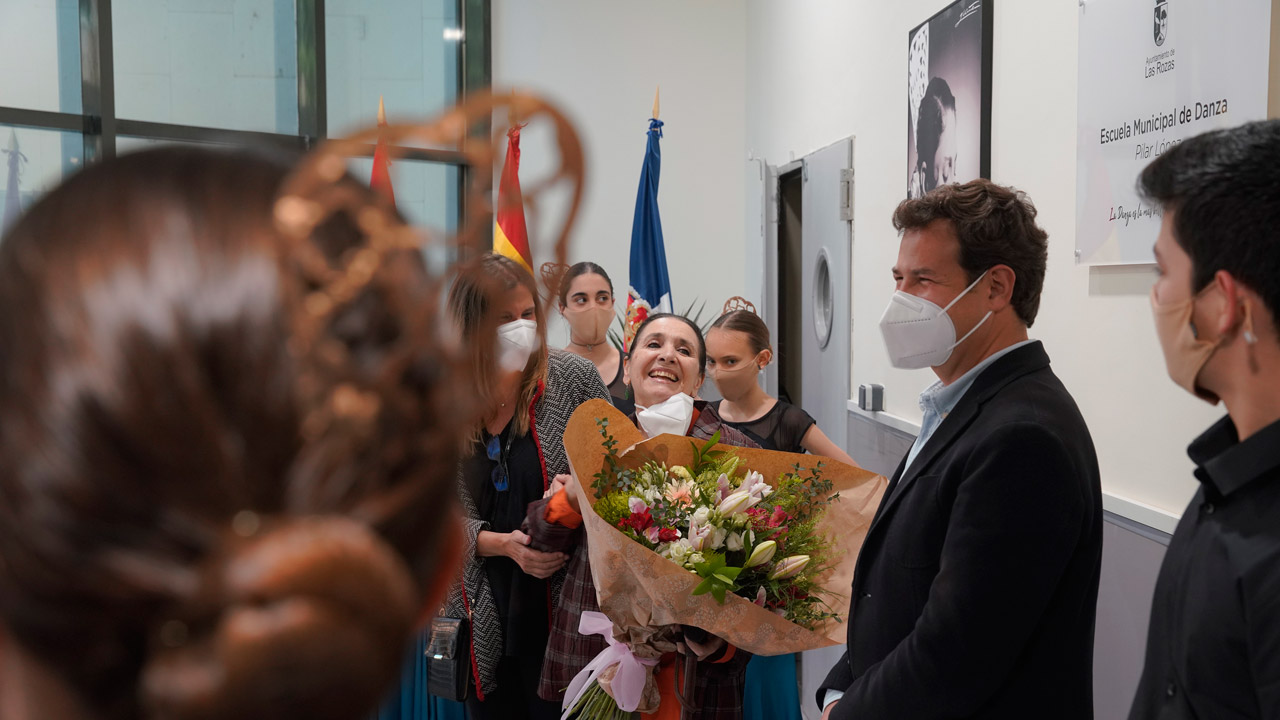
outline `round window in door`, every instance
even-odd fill
[[[813,294],[812,303],[814,332],[820,349],[825,348],[830,339],[834,318],[834,302],[829,263],[829,255],[825,247],[819,250],[813,280]]]

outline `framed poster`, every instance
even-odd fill
[[[1161,226],[1160,209],[1143,203],[1136,190],[1137,177],[1148,164],[1184,139],[1217,128],[1233,126],[1267,117],[1271,0],[1241,0],[1229,4],[1214,0],[1082,0],[1079,5],[1076,209],[1076,262],[1091,265],[1154,263],[1152,247]]]
[[[908,36],[908,146],[907,151],[908,197],[917,197],[942,184],[961,182],[990,175],[990,127],[993,29],[991,0],[956,0],[911,31]]]

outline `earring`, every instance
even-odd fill
[[[1247,345],[1255,345],[1258,340],[1252,329],[1251,305],[1245,301],[1243,309],[1245,327],[1242,336]]]

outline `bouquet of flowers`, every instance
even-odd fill
[[[580,718],[629,717],[631,711],[653,711],[659,702],[652,671],[661,655],[673,649],[677,625],[695,626],[753,654],[788,654],[843,642],[843,622],[856,555],[887,483],[885,477],[820,457],[726,446],[669,435],[647,440],[627,419],[604,401],[590,401],[576,411],[564,436],[570,462],[578,478],[595,478],[589,490],[579,489],[594,580],[604,619],[585,612],[580,630],[605,634],[611,645],[569,686],[563,706]]]

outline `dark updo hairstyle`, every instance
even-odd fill
[[[0,624],[22,651],[56,676],[88,714],[100,718],[355,720],[367,716],[396,675],[420,612],[452,573],[459,550],[450,483],[467,405],[467,367],[447,354],[433,308],[441,294],[416,249],[372,243],[347,211],[317,219],[302,248],[282,232],[280,200],[292,163],[239,151],[167,148],[133,154],[84,169],[36,203],[0,244],[0,565]],[[358,213],[361,228],[379,211],[398,224],[385,202],[348,177],[332,184],[366,207]]]
[[[746,336],[754,354],[758,355],[765,350],[771,350],[770,332],[767,326],[759,316],[749,310],[740,309],[730,311],[720,316],[711,326],[711,330],[717,329],[742,333]]]
[[[955,98],[946,80],[935,76],[930,79],[920,105],[916,128],[917,165],[926,166],[929,172],[924,173],[923,183],[926,191],[933,189],[934,160],[941,138],[946,113],[956,111]]]
[[[561,280],[558,298],[559,302],[559,307],[563,308],[567,306],[567,299],[570,287],[574,279],[585,274],[597,274],[604,278],[609,286],[610,294],[614,295],[614,286],[608,274],[602,267],[595,263],[587,261],[583,261],[575,264],[567,270]]]
[[[697,355],[699,366],[700,377],[705,376],[706,360],[707,358],[705,340],[702,332],[698,325],[689,318],[679,314],[660,312],[648,316],[638,327],[631,348],[630,355],[634,355],[634,350],[639,344],[646,328],[654,321],[667,318],[677,319],[687,325],[693,332],[698,343],[698,351]]]

